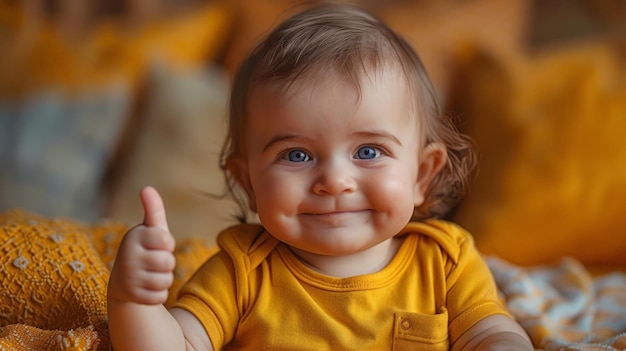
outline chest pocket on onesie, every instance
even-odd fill
[[[445,351],[449,350],[448,330],[448,315],[447,311],[444,307],[440,312],[434,315],[405,312],[394,314],[394,322],[393,351],[413,350],[436,351]]]

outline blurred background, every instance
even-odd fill
[[[88,222],[107,217],[134,225],[143,218],[137,191],[147,183],[158,188],[164,197],[172,230],[177,237],[202,236],[211,239],[223,227],[236,223],[237,207],[230,200],[216,197],[226,191],[217,162],[225,127],[229,80],[242,59],[256,41],[293,10],[297,1],[281,0],[20,0],[0,0],[0,211],[17,207],[49,217],[70,217]],[[533,263],[518,245],[527,245],[529,233],[539,237],[530,248],[538,261],[554,255],[554,246],[595,259],[624,252],[624,229],[618,229],[614,242],[586,246],[591,229],[609,231],[626,227],[621,209],[626,208],[626,89],[625,85],[626,21],[626,0],[352,0],[381,17],[415,46],[429,71],[447,112],[461,120],[463,130],[473,136],[481,155],[481,166],[468,197],[453,217],[475,233],[485,251],[499,251],[505,237],[511,249],[505,253],[515,261]],[[554,238],[552,246],[536,244],[545,233]]]

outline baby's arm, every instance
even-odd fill
[[[466,331],[452,346],[451,350],[456,351],[474,350],[507,351],[530,351],[534,350],[531,342],[523,328],[513,319],[504,315],[499,314],[489,316],[485,318]]]
[[[175,247],[175,241],[168,228],[165,210],[162,199],[156,190],[150,187],[141,190],[140,195],[145,214],[144,223],[133,228],[126,234],[120,246],[110,278],[108,288],[108,312],[111,341],[116,351],[133,350],[212,350],[208,336],[197,319],[189,312],[182,310],[168,311],[163,305],[168,296],[168,289],[172,285],[175,262],[173,251]]]

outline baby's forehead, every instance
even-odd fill
[[[316,89],[327,89],[329,84],[335,87],[354,91],[357,101],[361,98],[363,93],[363,89],[369,87],[375,87],[381,84],[383,80],[392,80],[394,84],[401,85],[408,90],[411,90],[403,70],[397,66],[393,65],[387,65],[375,67],[362,67],[357,70],[343,70],[339,68],[327,67],[312,68],[304,72],[286,77],[275,77],[251,84],[250,93],[262,90],[265,96],[273,96],[274,98],[286,100],[300,94],[307,94]]]
[[[281,114],[296,116],[300,117],[310,115],[311,111],[316,111],[324,115],[333,114],[328,111],[342,111],[335,118],[342,116],[369,116],[376,119],[393,114],[401,117],[406,126],[414,125],[419,117],[415,108],[414,95],[410,93],[402,75],[394,71],[380,71],[378,72],[364,72],[361,76],[353,77],[347,76],[341,72],[332,72],[289,80],[275,80],[264,82],[251,90],[246,109],[248,111],[245,118],[255,118],[256,123],[267,123],[274,120],[274,116]]]

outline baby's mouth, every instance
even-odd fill
[[[346,226],[360,223],[364,221],[369,214],[369,210],[351,210],[347,211],[339,211],[323,212],[307,213],[303,213],[304,218],[308,218],[314,220],[319,223],[325,223],[332,226]]]

